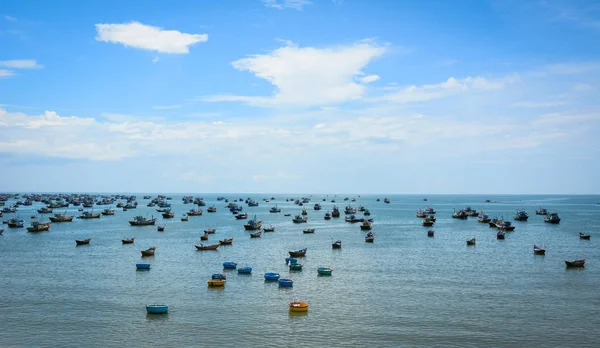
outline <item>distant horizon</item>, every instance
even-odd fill
[[[425,193],[421,194],[417,193],[311,193],[273,192],[257,192],[253,193],[249,192],[127,192],[107,191],[103,192],[85,191],[0,191],[0,194],[68,194],[113,195],[149,195],[153,194],[160,195],[214,195],[218,196],[233,195],[288,195],[295,196],[302,195],[309,196],[320,195],[325,197],[330,196],[346,196],[350,199],[352,195],[355,198],[362,195],[375,196],[424,196],[421,198],[428,198],[425,196],[446,196],[450,195],[461,196],[543,196],[600,196],[598,193],[488,193]]]
[[[167,3],[157,0],[119,0],[87,1],[76,7],[71,0],[25,1],[2,1],[0,22],[0,189],[41,191],[142,192],[158,186],[166,192],[341,192],[345,191],[458,194],[493,191],[503,194],[600,194],[600,26],[600,8],[595,0],[563,1],[466,0],[462,1],[277,0],[187,1]]]

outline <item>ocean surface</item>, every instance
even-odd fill
[[[7,229],[0,238],[0,347],[221,347],[327,347],[600,347],[600,196],[522,195],[426,195],[396,195],[388,196],[392,203],[384,204],[382,195],[311,195],[307,224],[293,224],[291,220],[303,208],[285,200],[309,195],[225,194],[230,199],[251,197],[261,204],[257,207],[243,206],[251,219],[254,215],[265,224],[276,226],[276,231],[252,240],[242,226],[246,220],[236,220],[216,194],[200,195],[205,201],[204,214],[180,221],[181,215],[195,206],[182,204],[181,195],[170,195],[175,218],[166,221],[137,193],[138,208],[95,219],[52,224],[49,232],[29,233],[24,229]],[[528,222],[512,221],[517,228],[502,240],[496,240],[496,230],[470,216],[468,220],[451,219],[452,210],[467,207],[512,219],[516,209],[525,209],[530,217]],[[375,243],[366,243],[358,224],[344,223],[343,208],[347,205],[368,207],[372,214]],[[251,276],[227,270],[227,282],[223,290],[206,287],[212,273],[222,273],[224,260],[254,267]],[[220,239],[234,237],[234,243],[214,251],[196,251],[203,229],[216,227],[217,231],[205,244],[213,244]],[[430,238],[414,212],[429,205],[436,210],[435,237]],[[290,272],[284,262],[289,250],[308,248],[302,272]],[[158,232],[156,226],[133,227],[127,221],[137,215],[159,216],[157,224],[166,225],[164,232]],[[294,280],[294,288],[281,288],[264,280],[264,272],[277,272]],[[534,210],[540,206],[560,214],[561,224],[547,224]],[[309,302],[309,312],[301,315],[288,313],[288,303],[295,299]],[[146,315],[145,304],[168,303],[170,312],[165,315]],[[36,202],[32,207],[21,206],[16,214],[27,222],[43,204]],[[335,205],[329,201],[335,197],[343,217],[326,221],[322,216]],[[566,269],[564,260],[588,258],[584,269]],[[532,244],[546,245],[546,256],[533,255]],[[319,265],[333,268],[332,277],[317,276]],[[140,250],[156,245],[156,255],[142,259]],[[151,271],[136,271],[135,263],[151,263]],[[76,246],[74,240],[92,237],[90,245]],[[331,249],[332,240],[342,239],[342,250]],[[135,244],[122,245],[121,238],[135,236]],[[591,233],[591,240],[579,240],[578,231]],[[466,239],[477,237],[477,246],[466,246]],[[67,209],[69,215],[80,215],[75,206]],[[211,204],[219,209],[215,214],[205,212]],[[303,234],[304,228],[316,228],[315,234]],[[268,213],[276,203],[282,213]],[[313,203],[320,203],[324,209],[314,212]],[[267,204],[262,199],[276,197]],[[94,208],[99,213],[106,205]],[[2,221],[14,215],[4,214]]]

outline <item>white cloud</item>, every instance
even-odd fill
[[[16,74],[12,71],[4,69],[0,69],[0,78],[5,77],[12,76]]]
[[[366,84],[374,82],[379,80],[381,78],[377,75],[369,75],[364,77],[363,77],[359,80],[363,83]]]
[[[43,66],[44,65],[37,64],[36,60],[3,60],[5,61],[0,61],[0,67],[10,68],[17,69],[29,69],[42,68]]]
[[[154,56],[156,57],[152,60],[153,63],[157,63],[160,59],[158,56]]]
[[[9,21],[14,22],[18,21],[17,20],[17,18],[7,15],[5,15],[4,18]]]
[[[461,93],[472,91],[480,91],[500,89],[506,85],[519,81],[518,75],[512,75],[501,79],[492,80],[481,77],[468,77],[461,79],[457,79],[452,77],[445,81],[437,84],[418,86],[414,86],[402,87],[393,92],[374,99],[376,101],[390,101],[400,103],[422,102],[437,99],[444,98]]]
[[[590,62],[564,63],[554,64],[547,65],[538,75],[570,75],[581,74],[600,70],[600,62],[592,61]]]
[[[158,110],[162,110],[173,109],[181,108],[183,106],[180,104],[174,104],[174,105],[156,106],[152,106],[152,109]]]
[[[589,84],[581,83],[577,83],[572,86],[572,90],[580,92],[583,92],[595,90],[595,87]]]
[[[307,0],[262,0],[265,6],[282,10],[286,8],[289,8],[297,10],[302,10],[305,5],[309,5],[313,3]]]
[[[289,45],[275,50],[266,54],[254,55],[233,62],[232,64],[237,70],[250,72],[274,85],[277,89],[273,96],[253,96],[219,95],[200,97],[204,101],[237,101],[263,107],[289,105],[296,106],[306,106],[341,103],[347,101],[360,99],[365,92],[365,86],[355,82],[354,77],[364,75],[362,69],[373,59],[382,55],[386,52],[385,48],[368,41],[364,41],[353,45],[325,48],[301,47]]]
[[[96,40],[105,42],[118,43],[131,47],[164,53],[181,54],[189,53],[189,46],[193,45],[199,42],[205,42],[209,39],[207,34],[190,34],[184,33],[174,30],[167,30],[133,21],[125,24],[96,24],[97,35]]]

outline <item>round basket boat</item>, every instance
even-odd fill
[[[164,304],[152,304],[150,305],[146,305],[146,307],[147,313],[154,314],[163,314],[168,312],[168,305]]]
[[[226,280],[222,279],[211,279],[207,281],[208,286],[211,287],[224,287],[226,282]]]
[[[308,310],[308,302],[294,301],[289,303],[289,308],[290,312],[307,312]]]

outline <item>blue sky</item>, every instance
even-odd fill
[[[0,5],[0,191],[169,192],[424,193],[600,193],[600,138],[600,3],[596,1],[526,1],[508,0],[486,1],[251,0],[229,1],[7,1]]]

